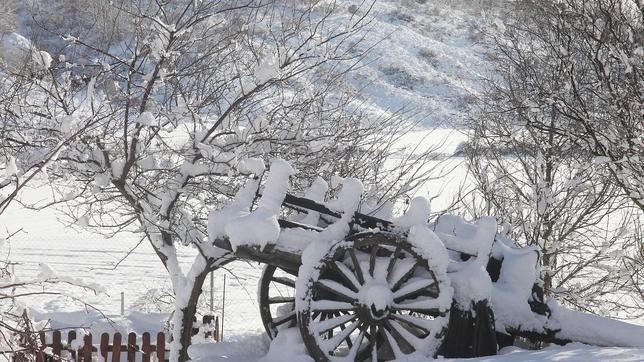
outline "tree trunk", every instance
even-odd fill
[[[188,349],[191,344],[192,332],[197,310],[197,306],[199,298],[202,292],[202,287],[205,280],[210,271],[210,268],[206,268],[202,272],[197,275],[192,286],[186,305],[181,308],[178,304],[176,308],[181,311],[182,317],[181,316],[180,336],[180,349],[178,355],[178,362],[189,361]],[[177,328],[176,324],[173,328]]]

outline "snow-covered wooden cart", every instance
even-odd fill
[[[310,354],[317,360],[388,360],[410,358],[424,359],[438,354],[448,357],[468,357],[495,354],[498,348],[511,343],[518,336],[549,342],[577,341],[607,345],[643,345],[644,328],[564,309],[552,300],[545,302],[535,268],[539,254],[532,248],[521,248],[496,233],[496,220],[487,217],[470,223],[457,216],[445,215],[428,224],[429,203],[421,197],[411,200],[406,213],[390,221],[357,211],[361,202],[362,186],[358,180],[346,178],[336,199],[324,203],[327,186],[321,179],[316,180],[303,198],[287,194],[291,168],[285,161],[274,161],[260,196],[260,179],[251,179],[229,206],[210,214],[209,234],[215,245],[230,252],[232,257],[265,263],[258,294],[261,318],[269,336],[275,339],[282,329],[297,327]],[[612,328],[611,333],[602,333],[602,328]]]

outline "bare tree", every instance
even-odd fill
[[[570,31],[569,18],[565,14],[575,2],[568,4],[543,2],[525,4],[493,35],[497,52],[493,55],[499,76],[487,81],[488,89],[480,98],[470,123],[473,133],[465,153],[476,186],[468,206],[470,213],[496,215],[505,226],[505,231],[521,244],[538,246],[541,253],[542,276],[545,291],[582,310],[641,317],[643,300],[637,282],[642,276],[638,237],[641,233],[639,201],[631,192],[638,181],[630,176],[628,185],[620,181],[623,175],[643,166],[629,155],[635,155],[639,146],[617,138],[642,131],[634,114],[613,115],[614,104],[598,113],[586,109],[587,118],[574,119],[561,107],[581,104],[582,99],[599,103],[599,88],[583,90],[573,84],[583,75],[576,70],[588,66],[587,60],[579,54],[572,55],[584,40],[564,32],[555,33],[544,25],[559,16],[557,26]],[[596,130],[620,145],[609,145],[614,150],[621,147],[622,163],[612,159],[607,164],[596,156],[606,156],[596,148],[598,144],[586,137],[592,129],[581,127],[581,120],[596,127],[602,121],[607,127]],[[621,104],[636,108],[637,99],[624,98]],[[590,8],[600,5],[604,0],[585,4]],[[554,12],[546,17],[544,8]]]
[[[37,83],[32,83],[35,57],[47,56],[33,46],[17,50],[25,57],[21,60],[23,66],[17,69],[2,63],[0,70],[0,104],[2,104],[0,132],[0,219],[19,198],[20,192],[38,181],[66,147],[94,125],[91,120],[81,123],[73,132],[63,133],[52,133],[46,124],[36,121],[44,116],[30,107],[23,107],[21,102],[28,98],[37,98],[43,94]],[[4,225],[0,233],[0,354],[7,358],[21,356],[30,360],[36,360],[36,354],[43,348],[38,332],[47,331],[48,325],[36,327],[25,307],[24,301],[37,295],[62,296],[84,304],[75,296],[50,290],[52,285],[62,283],[97,293],[92,287],[85,286],[77,279],[60,277],[54,273],[41,273],[37,276],[19,278],[14,272],[14,267],[17,263],[10,258],[10,247],[11,239],[22,231],[19,225]],[[44,73],[46,69],[39,69]]]
[[[531,119],[533,127],[552,131],[566,138],[571,144],[590,153],[610,172],[612,179],[639,208],[644,210],[644,144],[642,137],[644,126],[642,119],[644,100],[642,90],[644,26],[644,7],[640,0],[600,0],[594,1],[567,0],[563,1],[522,1],[521,21],[507,25],[505,31],[496,38],[502,57],[518,71],[513,75],[505,74],[523,83],[515,89],[521,93],[521,99],[516,99],[516,106],[525,111],[535,107],[547,107],[561,118],[555,127],[542,119]]]
[[[19,127],[37,126],[43,135],[74,134],[87,123],[92,125],[71,141],[47,170],[55,200],[35,206],[63,205],[73,223],[111,236],[121,232],[140,232],[150,243],[167,270],[176,296],[171,347],[173,360],[186,360],[197,304],[206,275],[231,260],[226,252],[213,246],[205,237],[208,211],[229,200],[249,173],[262,176],[257,164],[278,157],[288,159],[303,175],[295,182],[295,191],[302,190],[313,175],[353,176],[364,180],[369,190],[370,208],[376,209],[385,201],[412,189],[432,174],[422,163],[432,158],[431,149],[408,156],[393,164],[384,161],[397,151],[397,139],[413,128],[398,112],[367,116],[346,78],[347,74],[362,63],[372,45],[364,40],[371,24],[371,2],[349,11],[323,1],[288,2],[252,1],[199,2],[201,1],[115,1],[108,7],[96,7],[106,14],[103,18],[89,16],[111,32],[99,34],[63,26],[52,27],[38,7],[31,9],[34,23],[47,34],[54,34],[65,40],[62,53],[41,78],[32,81],[42,96],[27,95],[11,103],[20,105],[18,114],[37,114],[37,118],[16,117]],[[182,269],[177,260],[177,248],[190,245],[200,252],[187,271]],[[50,41],[51,48],[61,45]]]

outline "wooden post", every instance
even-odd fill
[[[156,347],[156,352],[158,359],[159,362],[164,362],[165,360],[165,335],[162,331],[157,334]]]
[[[210,275],[210,310],[211,314],[214,314],[214,278],[213,276],[214,272],[211,272]]]
[[[224,330],[225,310],[225,304],[226,284],[226,274],[224,274],[223,283],[222,303],[222,317],[220,335],[219,334],[220,341],[223,341]]]
[[[124,314],[124,292],[121,292],[121,316],[125,315]]]
[[[101,336],[100,341],[100,345],[99,350],[100,354],[106,362],[108,361],[108,352],[109,338],[109,334],[107,333],[102,333]]]
[[[92,361],[92,334],[90,333],[84,336],[83,354],[83,358],[82,356],[83,361],[90,362]]]
[[[151,353],[150,340],[150,335],[148,332],[144,332],[142,336],[142,344],[141,348],[142,354],[142,362],[150,362]]]
[[[121,334],[117,332],[117,333],[114,334],[113,341],[112,358],[112,362],[120,362],[121,347],[122,339]]]
[[[53,333],[52,344],[53,342],[52,350],[56,360],[62,360],[61,357],[62,342],[61,337],[61,332],[58,330],[54,330]]]
[[[213,337],[216,342],[219,342],[220,338],[219,333],[219,316],[216,316],[215,319],[214,324],[215,322],[215,329],[214,327]]]
[[[128,334],[127,354],[128,362],[136,362],[136,334],[132,332]]]

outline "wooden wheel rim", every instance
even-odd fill
[[[264,327],[270,339],[274,339],[282,326],[291,327],[295,326],[296,322],[296,316],[294,304],[295,302],[295,277],[289,278],[275,275],[283,269],[270,265],[266,265],[263,270],[259,285],[259,292],[258,290],[260,314]],[[271,290],[275,290],[277,285],[289,291],[288,295],[285,295],[283,299],[277,300],[275,295],[271,295]],[[281,305],[289,311],[279,316],[270,308],[276,305]],[[292,276],[292,273],[284,272],[284,274]]]
[[[319,272],[312,275],[306,283],[309,287],[302,302],[298,301],[298,320],[302,336],[309,352],[317,361],[343,359],[358,360],[385,360],[405,357],[417,352],[434,354],[444,333],[451,295],[446,305],[442,297],[444,278],[438,278],[425,259],[416,252],[410,243],[394,234],[376,233],[361,233],[351,237],[346,241],[335,244],[320,261],[316,268]],[[430,306],[434,302],[441,307],[434,308],[420,306]]]

